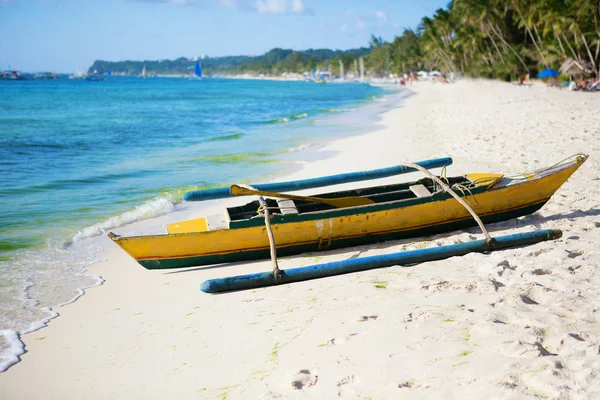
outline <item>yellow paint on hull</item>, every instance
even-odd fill
[[[175,223],[167,224],[167,232],[170,234],[190,232],[203,232],[208,230],[208,224],[206,218],[202,217],[202,218],[195,219],[177,222]]]
[[[362,213],[333,218],[277,224],[272,225],[277,248],[319,242],[319,248],[327,248],[333,240],[409,230],[445,223],[460,221],[471,218],[467,210],[454,199],[450,198],[442,201],[427,202],[407,207],[369,212],[364,211],[378,205],[357,207]],[[247,228],[179,233],[163,235],[112,238],[131,256],[137,260],[152,260],[186,258],[208,255],[227,254],[251,250],[268,249],[269,243],[265,226]],[[464,198],[468,201],[479,216],[484,216],[509,211],[548,200],[553,194],[581,165],[583,161],[555,173],[535,180],[525,180],[521,183],[511,186],[494,188],[473,196],[467,194]],[[199,220],[191,220],[190,224],[194,223]]]

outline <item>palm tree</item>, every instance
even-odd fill
[[[455,0],[452,12],[460,18],[461,24],[471,26],[487,37],[500,55],[500,59],[504,62],[504,58],[501,53],[497,41],[499,41],[505,51],[511,51],[527,72],[529,69],[521,56],[514,46],[510,44],[504,33],[505,29],[505,23],[502,9],[496,3],[498,2],[491,0]]]

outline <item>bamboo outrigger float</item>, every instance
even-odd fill
[[[406,251],[384,255],[364,257],[322,264],[283,270],[276,274],[271,271],[266,272],[206,280],[201,286],[201,290],[206,293],[217,293],[253,289],[321,278],[356,272],[398,265],[406,265],[449,258],[455,256],[461,256],[473,252],[484,252],[500,250],[512,247],[529,245],[544,241],[558,239],[563,235],[560,230],[542,230],[538,231],[501,236],[493,239],[491,244],[486,240],[480,240],[464,243],[417,250]]]
[[[276,193],[268,193],[279,200],[267,198],[262,206],[256,201],[237,207],[228,208],[222,216],[195,219],[167,225],[167,234],[142,236],[122,237],[109,233],[111,239],[146,269],[178,268],[268,258],[272,252],[269,239],[269,226],[272,231],[278,255],[285,256],[313,251],[353,246],[388,240],[416,237],[471,227],[479,223],[493,223],[529,214],[541,208],[560,187],[587,159],[587,155],[578,154],[551,167],[512,177],[490,173],[450,177],[424,178],[414,182],[363,188],[306,197]],[[230,189],[233,194],[262,194],[261,191],[235,186]],[[452,196],[470,204],[480,221],[476,221],[472,213]],[[269,225],[265,224],[264,212],[270,212]],[[352,202],[340,206],[339,199]],[[486,243],[491,244],[488,236]]]
[[[261,184],[252,184],[251,186],[258,190],[265,191],[294,191],[335,185],[345,183],[377,179],[403,174],[416,171],[416,169],[408,167],[404,165],[390,167],[367,171],[363,171],[333,175],[322,177],[291,181]],[[224,187],[222,188],[208,189],[188,192],[183,195],[183,200],[188,201],[199,201],[225,198],[234,196],[230,191],[230,187]],[[453,161],[448,157],[439,158],[415,162],[414,164],[426,169],[439,168],[451,165]]]

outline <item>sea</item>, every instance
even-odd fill
[[[69,79],[0,82],[0,373],[13,365],[26,350],[19,336],[41,328],[57,315],[56,308],[74,301],[88,288],[102,283],[102,278],[86,274],[86,267],[101,260],[96,256],[104,249],[97,238],[114,228],[173,211],[181,201],[182,194],[191,190],[216,187],[238,182],[266,182],[328,153],[316,151],[332,140],[374,130],[380,113],[396,105],[406,93],[355,82],[322,84],[300,81],[212,79],[108,77],[103,82]]]

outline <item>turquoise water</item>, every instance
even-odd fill
[[[92,244],[74,254],[69,245],[85,237],[104,234],[107,229],[169,211],[185,191],[244,181],[258,181],[294,166],[299,159],[309,156],[304,148],[318,145],[338,136],[357,133],[361,128],[346,111],[359,108],[385,96],[383,89],[362,84],[325,84],[255,80],[206,79],[201,81],[172,78],[114,78],[99,82],[73,80],[0,82],[0,263],[0,328],[6,338],[0,337],[0,351],[14,349],[15,333],[34,329],[54,315],[49,308],[71,301],[82,293],[80,289],[97,284],[99,279],[82,274],[85,266],[96,261],[93,254],[100,250]],[[0,368],[11,357],[0,358]]]

